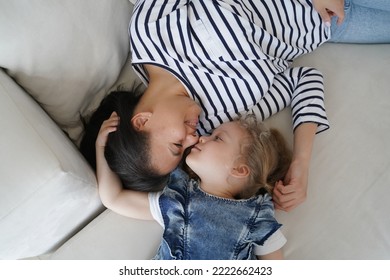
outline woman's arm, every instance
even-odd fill
[[[292,85],[293,91],[291,99],[291,104],[294,129],[294,134],[293,155],[292,162],[283,182],[276,184],[273,197],[275,202],[275,208],[286,211],[290,211],[305,201],[308,187],[308,176],[311,156],[314,140],[316,133],[326,130],[329,126],[325,110],[324,99],[323,76],[318,70],[308,67],[296,67],[288,70],[289,77],[292,77]]]
[[[317,128],[317,123],[303,123],[296,128],[294,134],[293,156],[291,165],[285,178],[284,182],[278,182],[275,187],[273,193],[273,199],[275,208],[280,210],[289,211],[293,209],[304,201],[305,201],[307,193],[308,179],[309,169],[312,149]]]
[[[287,106],[291,105],[294,133],[293,160],[284,181],[276,184],[273,197],[276,208],[287,211],[292,210],[306,199],[306,194],[308,186],[308,177],[310,160],[315,134],[328,129],[329,125],[326,115],[324,100],[323,78],[321,73],[316,69],[308,67],[295,67],[287,70],[283,73],[276,75],[273,84],[268,92],[253,111],[258,116],[265,119],[281,110]]]
[[[121,181],[118,177],[109,167],[104,155],[104,151],[109,133],[116,131],[119,122],[119,118],[114,111],[109,119],[103,122],[96,141],[96,161],[97,177],[99,194],[103,204],[108,208],[115,212],[122,215],[139,219],[149,220],[153,220],[149,207],[148,192],[141,192],[123,189]]]

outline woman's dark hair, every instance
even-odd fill
[[[105,157],[111,170],[117,174],[121,180],[124,188],[141,191],[157,191],[162,190],[168,180],[169,174],[160,174],[152,167],[149,152],[149,137],[147,133],[138,131],[132,126],[131,121],[135,108],[138,103],[140,96],[128,91],[115,91],[106,96],[93,114],[85,127],[85,133],[80,144],[80,148],[81,152],[93,168],[96,170],[96,161],[95,142],[99,131],[103,121],[109,118],[114,111],[118,114],[120,121],[117,130],[109,134],[108,140],[105,149]]]

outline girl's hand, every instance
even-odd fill
[[[103,122],[98,134],[96,141],[96,148],[102,147],[104,148],[107,142],[108,137],[109,133],[116,131],[119,123],[119,116],[115,113],[117,112],[113,112],[110,117],[110,118],[106,120]]]
[[[330,27],[331,17],[336,16],[338,17],[337,24],[341,24],[343,22],[344,18],[344,0],[313,0],[312,2],[314,7],[320,15],[324,22]]]
[[[276,210],[277,209],[285,211],[290,211],[306,200],[308,180],[308,168],[301,162],[296,160],[292,162],[285,178],[285,182],[279,181],[276,184],[273,193],[273,199]]]
[[[96,170],[99,194],[99,195],[104,206],[121,215],[138,219],[154,220],[153,216],[150,211],[148,193],[135,191],[128,189],[124,189],[121,181],[117,174],[112,171],[108,165],[104,155],[104,151],[109,133],[116,131],[120,120],[118,115],[114,112],[113,112],[110,117],[102,123],[96,142],[96,154],[97,172]]]

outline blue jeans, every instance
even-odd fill
[[[331,32],[331,38],[328,42],[351,43],[390,43],[390,0],[345,0],[345,17],[343,22],[340,26],[336,24],[337,18],[335,17],[332,18]]]

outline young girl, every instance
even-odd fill
[[[282,137],[276,130],[268,130],[252,116],[247,117],[220,125],[210,136],[201,136],[197,144],[193,146],[185,161],[189,168],[197,175],[198,179],[192,179],[182,169],[177,169],[172,172],[164,191],[150,193],[124,189],[117,176],[109,168],[104,156],[104,151],[109,133],[116,131],[119,123],[119,118],[114,112],[109,119],[103,123],[96,142],[97,173],[100,197],[104,205],[114,211],[126,216],[142,219],[156,219],[164,229],[163,238],[155,259],[252,259],[256,256],[262,259],[282,259],[282,247],[286,240],[279,230],[280,224],[274,219],[274,210],[270,195],[275,184],[279,184],[290,164],[291,154]]]

